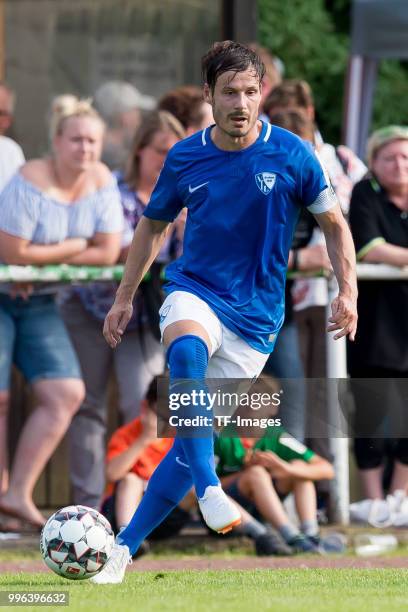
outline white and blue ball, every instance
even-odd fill
[[[92,577],[101,571],[109,558],[114,542],[114,535],[109,522],[104,516],[94,509],[84,506],[76,505],[63,508],[52,515],[45,525],[41,533],[40,548],[44,561],[49,568],[62,577],[73,580],[80,580]]]

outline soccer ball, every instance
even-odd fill
[[[84,506],[78,505],[62,508],[50,517],[42,530],[40,542],[40,548],[44,561],[49,568],[62,577],[73,580],[80,580],[89,578],[100,572],[109,558],[114,542],[114,535],[109,522],[104,516],[94,509]]]

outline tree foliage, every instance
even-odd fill
[[[259,41],[274,54],[281,58],[285,65],[285,78],[301,78],[309,81],[314,93],[318,122],[325,139],[334,144],[341,142],[341,130],[343,114],[344,91],[350,41],[349,37],[351,0],[262,0],[258,0],[258,19]],[[406,64],[389,60],[381,63],[374,103],[373,127],[394,123],[407,123],[406,101],[408,94],[408,76]]]

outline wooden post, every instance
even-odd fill
[[[222,39],[229,39],[244,43],[252,42],[257,40],[257,10],[255,0],[223,0],[221,14]]]

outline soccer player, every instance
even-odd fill
[[[335,339],[348,335],[354,339],[357,324],[356,301],[355,254],[351,236],[329,182],[311,147],[289,132],[258,120],[264,66],[258,56],[247,47],[231,40],[213,44],[203,59],[204,97],[212,106],[215,124],[176,144],[169,153],[149,203],[136,230],[115,302],[105,321],[104,336],[113,348],[119,343],[132,313],[132,300],[136,289],[158,253],[169,226],[184,206],[188,209],[182,257],[167,268],[168,295],[161,308],[161,330],[170,372],[170,386],[180,380],[204,381],[205,377],[253,379],[259,375],[273,347],[283,320],[286,271],[293,232],[301,207],[305,206],[315,215],[324,232],[332,265],[339,284],[339,294],[333,302],[328,331],[336,331]],[[92,580],[98,583],[121,583],[129,559],[146,536],[171,510],[194,484],[200,509],[208,526],[221,534],[240,522],[239,512],[223,491],[215,471],[212,436],[190,437],[178,435],[174,445],[153,474],[143,498],[128,526],[118,535],[112,555],[104,570]]]

